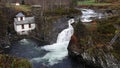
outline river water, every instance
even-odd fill
[[[80,18],[81,22],[90,22],[96,19],[101,19],[106,17],[106,15],[100,12],[97,12],[91,9],[85,9],[81,8],[83,9],[79,9],[82,13],[81,17]]]
[[[74,30],[71,24],[74,22],[68,21],[68,27],[60,32],[58,35],[57,39],[55,43],[50,45],[44,45],[44,46],[40,44],[34,40],[30,39],[23,39],[19,41],[14,43],[10,52],[10,55],[22,58],[25,58],[29,60],[32,64],[33,68],[85,68],[84,65],[80,64],[76,64],[78,63],[73,61],[68,57],[68,53],[67,48],[71,37],[74,31]],[[85,9],[80,10],[82,11],[83,15],[81,17],[81,21],[84,22],[88,22],[93,21],[89,18],[92,16],[92,17],[96,17],[96,13],[92,10],[88,9],[89,10]]]
[[[72,18],[71,20],[68,21],[68,28],[65,29],[59,33],[57,39],[56,43],[50,45],[46,45],[39,47],[38,48],[39,44],[39,43],[33,40],[27,39],[23,39],[15,43],[10,52],[10,54],[17,57],[26,58],[32,63],[33,68],[44,68],[42,67],[49,68],[76,68],[76,66],[83,68],[83,66],[81,64],[77,65],[74,66],[74,63],[72,63],[68,56],[68,52],[67,49],[70,39],[74,32],[74,30],[71,24],[74,22]]]
[[[14,44],[14,46],[13,46],[11,51],[10,52],[11,55],[14,56],[22,58],[25,58],[29,60],[32,64],[33,68],[77,68],[78,67],[83,68],[83,65],[80,64],[78,65],[71,60],[67,55],[68,54],[62,55],[63,57],[64,58],[60,58],[61,56],[60,57],[57,55],[61,55],[61,54],[56,52],[57,54],[49,52],[50,51],[41,50],[39,46],[41,46],[39,43],[34,40],[28,39],[23,39],[19,41]],[[50,54],[49,55],[48,58],[45,59],[52,59],[52,58],[58,62],[56,63],[55,63],[52,61],[50,61],[50,62],[44,59],[45,60],[41,61],[39,60],[41,58],[46,56],[44,55]],[[58,57],[58,59],[54,58],[57,57]],[[37,60],[36,60],[34,59],[38,59],[38,62]],[[35,61],[30,61],[33,60]],[[50,65],[51,64],[53,65]]]

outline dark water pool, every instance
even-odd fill
[[[32,58],[41,57],[47,53],[47,51],[36,49],[40,47],[40,44],[34,40],[28,39],[23,39],[19,41],[14,43],[10,52],[10,55],[22,58],[27,58],[25,59],[31,60]],[[77,64],[79,63],[72,61],[67,55],[63,60],[59,61],[60,62],[51,66],[49,65],[50,66],[43,64],[44,60],[43,62],[31,62],[33,67],[34,68],[85,68],[84,65],[80,64]]]

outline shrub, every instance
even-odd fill
[[[23,59],[21,59],[9,56],[10,55],[0,55],[0,68],[32,68],[31,65],[28,61],[29,60]]]

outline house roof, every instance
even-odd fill
[[[24,17],[25,15],[21,12],[17,14],[16,17]]]
[[[14,21],[16,25],[25,24],[30,24],[35,23],[34,18],[35,17],[26,17],[25,20],[21,21],[18,21],[17,18],[14,18]]]

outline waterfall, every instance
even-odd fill
[[[71,24],[74,22],[74,19],[70,19],[68,22],[68,26],[69,24],[68,28],[64,29],[63,31],[59,33],[57,39],[56,43],[55,43],[51,45],[46,45],[40,48],[40,49],[48,51],[48,53],[47,53],[42,57],[33,58],[31,61],[32,62],[41,62],[46,65],[53,65],[59,63],[59,61],[63,60],[68,54],[67,48],[72,35],[73,35],[74,30]]]
[[[91,9],[80,9],[82,13],[81,20],[83,22],[91,22],[94,18],[98,18],[99,19],[103,18],[103,14],[102,13],[98,13]]]
[[[81,19],[82,22],[91,22],[93,20],[89,18],[94,17],[95,17],[96,14],[93,10],[89,9],[81,9],[82,14]]]

